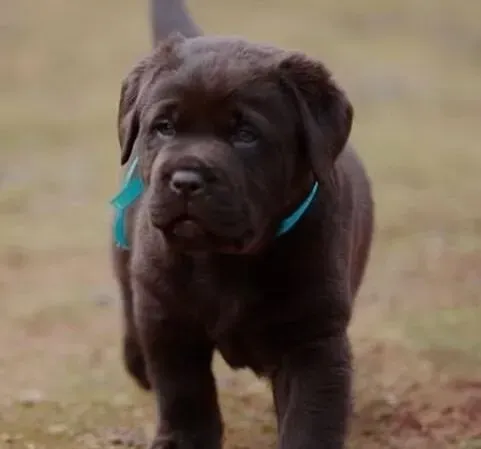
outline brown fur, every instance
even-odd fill
[[[211,365],[213,351],[217,349],[232,368],[248,367],[271,382],[278,420],[280,449],[342,449],[347,431],[351,404],[351,353],[347,334],[353,303],[366,267],[373,230],[373,208],[369,182],[359,159],[348,144],[353,112],[350,102],[322,64],[303,54],[249,42],[239,38],[201,37],[187,38],[177,35],[164,41],[132,70],[123,83],[119,108],[119,136],[124,164],[137,154],[146,191],[128,213],[130,251],[114,247],[114,264],[123,299],[125,328],[124,351],[127,369],[139,384],[154,391],[158,410],[158,427],[152,448],[221,448],[222,424]],[[315,179],[320,187],[314,202],[292,231],[279,237],[275,235],[279,222],[293,210],[309,192]],[[187,197],[172,188],[172,178],[186,171],[202,182],[202,189]]]

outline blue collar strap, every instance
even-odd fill
[[[309,194],[294,212],[283,220],[280,225],[276,235],[280,236],[286,233],[293,228],[296,224],[301,218],[311,204],[314,199],[317,192],[319,186],[317,182],[315,182]]]
[[[128,244],[125,229],[125,215],[126,209],[138,199],[144,190],[144,184],[138,172],[136,169],[138,165],[138,158],[136,157],[129,168],[125,176],[122,188],[120,191],[110,202],[113,206],[115,210],[114,229],[113,228],[115,241],[117,246],[124,249],[128,249]]]
[[[136,157],[129,168],[124,179],[123,185],[120,191],[110,202],[115,209],[114,230],[114,236],[117,246],[124,249],[128,249],[128,244],[125,229],[125,217],[126,209],[136,201],[140,197],[144,190],[144,185],[137,169],[138,163],[138,158]],[[282,221],[276,234],[277,236],[281,236],[291,230],[301,218],[311,204],[314,199],[318,189],[318,184],[316,181],[310,193],[294,212]]]

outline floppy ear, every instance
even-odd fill
[[[120,97],[117,120],[118,136],[121,149],[121,165],[124,165],[129,159],[139,131],[139,119],[136,102],[138,97],[143,76],[145,72],[147,65],[145,60],[139,63],[127,76],[122,82],[121,86]]]
[[[168,70],[172,70],[179,64],[179,60],[176,56],[175,51],[176,46],[186,39],[183,35],[177,32],[173,32],[164,40],[160,42],[151,54],[140,61],[123,80],[121,85],[120,98],[117,117],[118,137],[121,148],[121,164],[124,165],[129,159],[139,132],[140,125],[139,118],[138,102],[139,96],[143,89],[160,74]]]
[[[278,68],[280,70],[283,81],[294,96],[298,105],[304,137],[304,142],[314,173],[318,179],[322,178],[330,169],[346,144],[351,131],[353,116],[353,108],[349,100],[332,78],[331,74],[323,64],[300,53],[290,53],[281,59]]]

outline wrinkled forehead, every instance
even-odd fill
[[[203,36],[195,38],[187,39],[180,42],[175,49],[176,54],[181,58],[187,60],[199,57],[209,59],[220,59],[224,62],[235,62],[240,66],[254,70],[268,66],[271,59],[282,51],[278,48],[264,44],[250,42],[242,38],[231,36],[224,36],[220,37],[214,36]]]
[[[197,98],[199,100],[221,100],[236,96],[265,97],[266,100],[276,94],[275,82],[272,75],[275,58],[279,52],[275,48],[247,42],[236,37],[228,38],[200,37],[181,41],[172,46],[170,58],[177,62],[168,70],[163,72],[159,69],[157,76],[152,80],[150,98],[152,102],[158,101],[167,97]]]

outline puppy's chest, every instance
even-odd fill
[[[250,270],[216,269],[210,266],[200,266],[193,268],[189,275],[185,273],[182,282],[176,282],[177,298],[182,305],[177,311],[190,318],[203,328],[208,338],[214,342],[217,349],[228,364],[234,368],[250,368],[258,374],[267,375],[279,366],[284,355],[315,331],[315,319],[305,305],[299,303],[297,295],[290,285],[292,280],[285,276],[276,276],[274,280],[262,272],[254,273]]]
[[[261,294],[247,281],[239,283],[231,283],[226,279],[219,280],[213,277],[212,273],[199,271],[196,276],[191,276],[184,278],[183,282],[176,282],[172,292],[173,301],[166,304],[169,311],[181,321],[194,324],[197,329],[202,328],[207,338],[213,342],[228,364],[235,368],[248,367],[256,367],[259,371],[268,358],[266,354],[272,353],[269,332],[266,333],[266,325],[270,318],[269,314],[262,307]]]
[[[280,365],[283,355],[296,345],[302,338],[308,324],[299,313],[295,312],[294,301],[283,291],[275,295],[251,285],[241,285],[236,292],[224,291],[211,298],[212,303],[209,313],[202,314],[203,325],[210,339],[214,341],[217,349],[227,363],[233,368],[249,368],[261,375],[267,375]]]
[[[296,298],[292,298],[280,293],[274,296],[266,294],[259,303],[253,303],[247,306],[245,310],[231,326],[214,336],[217,348],[227,363],[234,368],[249,368],[260,375],[269,375],[281,365],[284,357],[313,338],[318,334],[320,322],[313,313],[302,307],[297,307]]]
[[[240,322],[221,333],[215,336],[216,348],[225,360],[234,369],[249,368],[260,375],[267,375],[275,370],[281,362],[282,354],[285,349],[279,339],[281,332],[280,328],[276,330],[272,323],[262,323],[254,318],[252,321]]]

